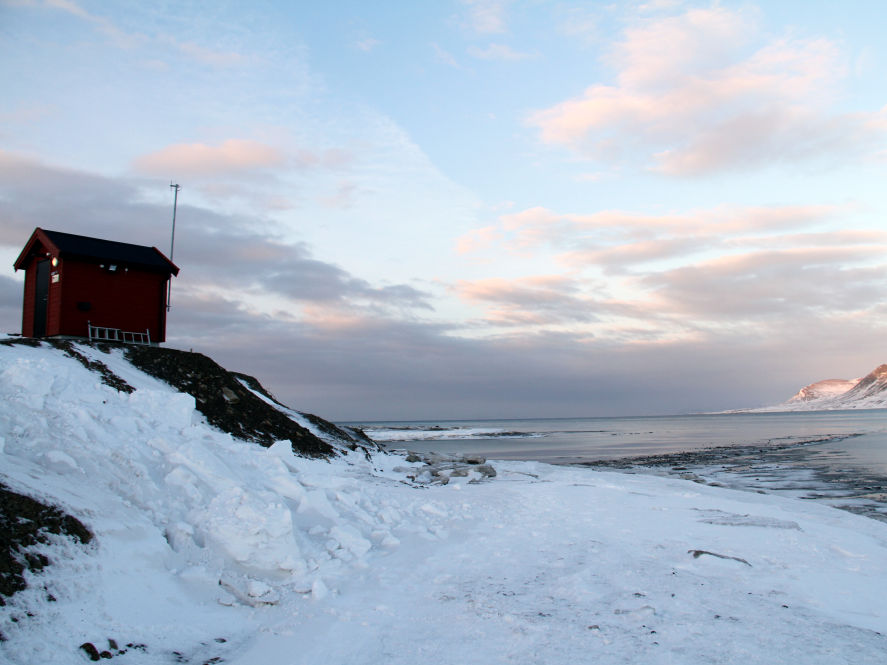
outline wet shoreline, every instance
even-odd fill
[[[826,446],[858,437],[863,434],[850,434],[782,444],[723,446],[696,450],[636,457],[588,461],[576,461],[570,465],[635,473],[642,473],[679,478],[713,486],[819,501],[840,509],[881,521],[887,522],[887,475],[842,460],[842,451],[825,450]]]

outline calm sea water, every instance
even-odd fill
[[[533,460],[554,463],[571,463],[686,451],[728,445],[768,445],[825,440],[811,447],[822,460],[832,456],[844,466],[856,466],[863,472],[887,475],[887,409],[867,410],[778,413],[740,413],[645,417],[446,421],[352,423],[365,429],[368,435],[389,448],[449,454],[480,454],[492,459]]]

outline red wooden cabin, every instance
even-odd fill
[[[15,270],[25,269],[22,334],[28,337],[94,337],[156,343],[165,341],[167,286],[172,275],[178,275],[179,269],[156,248],[99,239],[36,228],[14,265]]]

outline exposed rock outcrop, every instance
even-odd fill
[[[228,371],[203,354],[164,348],[132,345],[125,347],[125,357],[137,368],[164,381],[180,391],[192,395],[195,399],[197,408],[212,425],[238,438],[268,446],[280,440],[290,440],[294,453],[312,457],[324,457],[336,454],[333,447],[251,392],[237,379],[242,376]],[[254,385],[259,383],[254,378],[248,377]]]
[[[80,543],[87,544],[92,540],[93,536],[89,529],[73,516],[33,498],[16,492],[0,482],[0,606],[5,605],[5,599],[27,587],[25,570],[38,573],[52,562],[46,555],[36,550],[36,546],[47,542],[51,534],[67,536]],[[0,641],[4,636],[0,632]]]

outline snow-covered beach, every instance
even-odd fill
[[[4,600],[0,658],[11,663],[76,663],[90,660],[86,643],[120,663],[593,663],[881,663],[887,648],[887,524],[810,501],[713,486],[685,479],[515,461],[491,461],[495,478],[463,467],[438,483],[417,463],[389,453],[352,451],[305,419],[302,423],[342,451],[332,459],[297,457],[283,441],[267,448],[240,440],[209,426],[191,397],[133,367],[119,352],[76,347],[136,390],[128,394],[103,383],[98,374],[51,346],[0,345],[0,480],[13,490],[59,507],[83,522],[95,536],[85,545],[57,535],[36,548],[52,562],[41,574],[26,574],[28,588]]]

